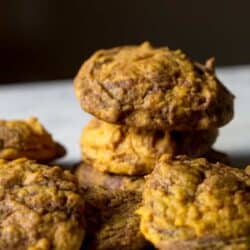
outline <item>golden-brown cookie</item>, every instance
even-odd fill
[[[23,158],[17,160],[11,161],[0,160],[0,249],[17,250],[79,250],[84,236],[85,228],[83,214],[84,216],[84,202],[78,191],[77,183],[75,178],[70,172],[57,167],[50,167],[38,164],[33,161]]]
[[[217,137],[218,133],[217,129],[183,132],[171,132],[151,131],[136,129],[129,127],[111,124],[96,119],[92,119],[84,129],[81,138],[81,144],[82,154],[84,161],[101,171],[117,174],[138,175],[146,174],[151,172],[157,160],[159,160],[163,155],[174,156],[172,155],[186,154],[193,157],[201,156],[207,152],[215,141]]]
[[[220,163],[212,164],[203,158],[195,159],[191,159],[183,157],[175,160],[162,161],[157,165],[152,173],[148,178],[145,185],[143,196],[143,205],[138,211],[141,217],[140,228],[145,237],[153,243],[157,248],[167,250],[209,250],[213,249],[218,250],[245,250],[250,249],[250,177],[245,171],[227,166]]]
[[[76,95],[80,102],[82,109],[107,122],[126,125],[140,128],[166,130],[187,130],[208,129],[222,126],[229,122],[233,116],[233,95],[220,83],[215,74],[212,60],[208,60],[205,65],[194,62],[179,50],[174,51],[167,48],[168,47],[154,48],[147,42],[137,46],[127,46],[98,51],[91,56],[83,65],[76,76],[74,83]]]
[[[2,159],[11,160],[16,159],[21,157],[25,157],[40,162],[48,162],[64,155],[66,150],[58,143],[53,141],[52,137],[41,124],[37,119],[32,117],[26,120],[14,120],[8,121],[4,120],[0,120],[0,158]]]
[[[85,163],[81,163],[73,169],[75,175],[82,190],[86,203],[87,236],[87,238],[83,245],[83,249],[92,250],[108,250],[112,249],[129,250],[139,250],[144,249],[150,245],[144,238],[140,232],[139,227],[139,216],[134,213],[139,207],[141,201],[143,188],[145,182],[143,177],[134,177],[114,175],[101,172]]]

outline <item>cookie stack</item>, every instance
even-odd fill
[[[98,51],[84,63],[75,79],[75,92],[83,109],[97,117],[86,126],[81,142],[84,160],[100,171],[116,174],[135,175],[143,175],[151,172],[156,161],[163,156],[170,156],[183,154],[193,157],[197,157],[207,153],[218,136],[218,128],[228,123],[233,118],[233,96],[219,81],[214,74],[213,59],[208,60],[205,65],[194,62],[179,50],[173,51],[167,48],[153,48],[148,42],[138,46],[130,46]]]
[[[138,228],[138,217],[132,213],[130,223],[126,223],[128,218],[127,214],[124,215],[124,202],[129,201],[127,205],[130,207],[130,200],[137,200],[136,204],[131,202],[132,211],[136,210],[140,203],[141,193],[144,188],[144,176],[152,172],[158,161],[172,158],[177,155],[187,155],[191,157],[197,157],[206,155],[215,161],[224,155],[210,150],[218,135],[218,128],[228,123],[233,117],[233,96],[216,77],[212,59],[208,60],[205,65],[194,62],[179,50],[174,51],[167,48],[155,48],[146,42],[139,46],[128,46],[98,51],[84,63],[75,79],[74,85],[76,95],[83,109],[95,116],[84,129],[81,138],[81,143],[83,162],[75,171],[81,185],[89,198],[89,211],[98,211],[100,218],[95,221],[97,215],[89,215],[89,225],[99,225],[98,229],[90,230],[89,249],[143,249],[147,244],[138,229],[136,234],[134,228]],[[113,213],[113,202],[115,208],[122,207]],[[123,242],[121,235],[127,238]],[[118,204],[112,200],[119,200]],[[111,208],[106,204],[110,204]]]

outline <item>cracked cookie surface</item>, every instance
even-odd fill
[[[70,172],[57,167],[49,167],[24,158],[17,159],[19,160],[10,161],[0,160],[0,249],[13,250],[75,250],[80,249],[81,243],[84,237],[85,228],[84,217],[84,202],[81,196],[78,192],[77,182],[74,176]]]
[[[173,132],[149,131],[131,128],[124,126],[110,124],[96,119],[92,119],[83,130],[81,138],[81,147],[83,160],[100,171],[117,174],[134,175],[143,175],[151,172],[155,164],[162,156],[166,155],[170,156],[182,154],[186,154],[193,157],[201,156],[207,152],[215,141],[218,135],[218,129],[203,130],[191,132]]]
[[[233,96],[217,78],[215,74],[212,60],[208,60],[204,66],[189,59],[181,50],[171,50],[167,47],[155,48],[147,42],[137,46],[126,46],[97,51],[85,62],[79,71],[74,81],[75,91],[76,95],[80,102],[82,108],[100,119],[110,123],[123,124],[133,127],[164,130],[189,130],[206,129],[220,127],[229,122],[233,116]]]
[[[40,162],[48,162],[60,157],[65,154],[65,149],[59,143],[55,142],[50,134],[46,130],[42,125],[36,118],[33,117],[26,120],[0,120],[0,159],[13,160],[21,157],[25,157]]]
[[[162,161],[157,165],[152,173],[147,179],[143,195],[143,205],[138,211],[141,217],[140,228],[145,237],[153,243],[158,249],[173,250],[181,250],[185,249],[192,250],[208,250],[212,249],[221,250],[245,250],[250,249],[250,177],[246,171],[227,166],[220,163],[212,164],[203,158],[197,159],[192,159],[180,157],[175,160]]]

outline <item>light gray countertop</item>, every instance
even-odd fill
[[[82,111],[74,95],[72,84],[72,80],[60,80],[55,81],[36,83],[26,83],[6,85],[0,85],[0,119],[8,119],[27,118],[31,116],[36,116],[53,135],[55,139],[59,141],[66,146],[68,153],[66,157],[62,159],[62,163],[69,164],[77,162],[80,158],[79,139],[82,128],[91,116]],[[232,158],[234,163],[241,166],[250,163],[250,66],[240,66],[238,67],[231,67],[221,68],[217,70],[219,77],[222,81],[236,96],[235,103],[235,118],[230,124],[220,129],[220,135],[214,147],[229,154]]]

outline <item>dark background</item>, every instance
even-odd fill
[[[217,65],[250,64],[250,1],[234,0],[187,1],[163,0],[127,0],[123,1],[115,0],[103,0],[95,1],[73,0],[50,1],[42,0],[9,0],[0,2],[0,82],[28,81],[63,78],[72,78],[76,73],[83,60],[87,58],[94,50],[101,48],[107,48],[118,45],[139,43],[145,40],[149,40],[156,45],[167,45],[171,48],[181,48],[196,59],[203,61],[208,57],[215,56],[217,60]]]

